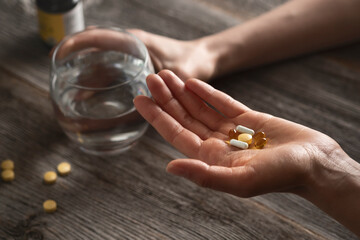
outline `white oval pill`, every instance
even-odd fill
[[[240,141],[235,139],[231,139],[230,141],[230,145],[243,149],[247,149],[248,148],[248,144],[245,142]]]
[[[236,127],[236,131],[242,133],[247,133],[251,135],[254,135],[255,131],[254,133],[254,130],[251,129],[241,125],[237,125]]]

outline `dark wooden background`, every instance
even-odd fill
[[[97,157],[86,155],[73,146],[61,131],[53,115],[48,95],[49,67],[48,48],[38,39],[36,11],[32,0],[1,0],[0,5],[0,161],[9,157],[15,161],[16,180],[10,184],[0,182],[0,239],[324,239],[356,239],[356,236],[308,202],[292,194],[273,194],[245,199],[199,187],[183,179],[167,174],[165,169],[167,162],[182,155],[165,142],[154,130],[150,129],[135,148],[117,157]],[[325,133],[336,139],[348,154],[359,163],[360,119],[360,44],[355,44],[227,76],[212,82],[213,86],[228,93],[252,108],[300,123]],[[86,24],[137,28],[180,39],[191,39],[217,32],[243,22],[275,7],[285,0],[130,0],[86,0],[85,5]],[[54,170],[57,164],[63,161],[69,161],[74,169],[68,177],[60,177],[55,185],[47,186],[41,182],[44,171]],[[42,204],[45,199],[55,199],[58,204],[58,211],[53,214],[43,214]]]

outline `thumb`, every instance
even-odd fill
[[[253,196],[252,192],[251,183],[251,178],[253,177],[253,173],[252,168],[246,166],[230,167],[219,166],[211,165],[206,164],[206,163],[196,159],[178,159],[170,162],[167,167],[167,172],[178,176],[183,177],[193,182],[202,187],[210,188],[216,190],[229,193],[235,195],[242,197],[248,197]]]

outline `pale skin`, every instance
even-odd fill
[[[360,0],[292,0],[273,10],[242,24],[212,35],[189,41],[182,41],[165,37],[134,29],[130,31],[140,38],[148,48],[156,69],[169,69],[173,71],[184,80],[193,77],[206,81],[228,73],[249,68],[256,66],[337,46],[352,43],[360,40]]]
[[[154,99],[144,96],[135,97],[134,103],[140,114],[170,143],[190,159],[177,159],[170,162],[167,167],[167,172],[186,178],[201,186],[229,193],[241,197],[249,197],[272,192],[288,192],[296,194],[310,201],[360,236],[360,207],[358,203],[360,198],[360,165],[348,156],[334,140],[321,133],[301,125],[263,113],[252,110],[202,81],[195,79],[189,79],[185,83],[173,73],[167,70],[163,70],[157,74],[148,75],[147,83]],[[228,139],[228,131],[239,124],[244,125],[257,131],[265,131],[270,142],[262,149],[253,149],[241,150],[224,142]],[[209,103],[222,113],[222,115],[206,105],[205,101]]]

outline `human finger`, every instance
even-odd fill
[[[186,87],[188,88],[206,102],[213,106],[227,117],[232,118],[244,113],[250,109],[241,103],[235,100],[228,95],[214,88],[210,85],[202,81],[195,79],[190,79],[185,82]]]
[[[167,172],[171,173],[178,176],[183,177],[193,182],[202,187],[210,188],[219,191],[225,192],[242,197],[250,197],[254,195],[251,188],[251,182],[254,177],[254,171],[250,168],[246,166],[231,167],[227,167],[214,165],[209,165],[202,161],[194,159],[177,159],[170,162],[167,167]]]
[[[63,43],[60,44],[53,54],[56,55],[56,59],[61,59],[74,52],[89,48],[95,49],[120,51],[126,53],[130,50],[132,50],[132,55],[137,56],[141,56],[140,49],[138,53],[134,52],[136,42],[133,41],[133,36],[129,35],[109,29],[104,29],[92,28],[79,33],[71,37],[65,39]]]
[[[223,116],[211,108],[198,96],[193,93],[193,92],[186,88],[184,82],[172,72],[168,70],[163,70],[157,74],[164,80],[164,81],[173,94],[184,107],[191,115],[194,118],[198,120],[211,129],[215,131],[218,127],[220,122],[224,120]]]
[[[160,108],[154,101],[149,98],[145,96],[137,96],[134,100],[134,104],[139,113],[159,132],[161,136],[180,151],[186,155],[190,157],[197,157],[202,141],[197,135],[185,128],[172,117],[167,113]]]
[[[303,147],[295,144],[275,148],[263,150],[256,152],[250,156],[239,154],[237,158],[232,160],[230,165],[209,165],[206,161],[183,159],[175,160],[169,163],[167,168],[168,172],[184,177],[196,183],[201,186],[230,193],[242,197],[249,197],[272,192],[289,192],[302,191],[311,166],[311,159],[309,159],[308,152]],[[257,150],[247,150],[251,152]]]
[[[170,115],[178,122],[183,126],[193,132],[197,135],[204,140],[210,137],[212,131],[206,126],[202,123],[192,117],[173,95],[170,90],[159,75],[155,74],[150,74],[147,78],[147,85],[151,93],[153,98],[160,107]]]

